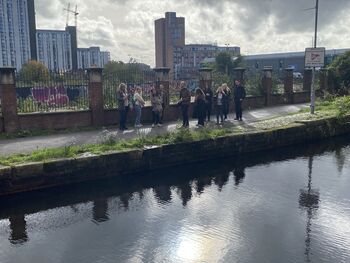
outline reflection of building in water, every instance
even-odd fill
[[[104,222],[109,220],[108,207],[108,200],[103,198],[104,199],[100,198],[102,199],[97,199],[93,201],[93,220],[98,223]]]
[[[301,189],[300,191],[299,202],[299,206],[302,210],[306,210],[307,214],[306,234],[305,241],[305,253],[307,261],[307,262],[311,262],[310,260],[311,238],[311,223],[313,216],[316,212],[319,206],[319,193],[317,190],[313,190],[312,187],[312,174],[313,162],[313,158],[312,155],[309,159],[308,168],[309,168],[308,179],[308,184],[307,189]]]
[[[171,191],[170,186],[162,185],[163,186],[158,186],[153,188],[154,193],[158,202],[163,203],[169,203],[171,200]]]
[[[187,184],[182,184],[178,186],[178,189],[180,193],[180,198],[181,196],[183,206],[186,206],[188,201],[192,198],[192,189],[189,183],[185,183]]]
[[[26,223],[25,216],[23,215],[15,215],[17,216],[13,216],[9,217],[10,225],[11,232],[9,240],[12,244],[22,244],[28,241],[28,238],[26,228]]]

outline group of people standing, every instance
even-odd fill
[[[146,106],[142,94],[142,88],[137,86],[133,94],[128,92],[126,83],[121,83],[118,88],[117,94],[117,98],[119,115],[119,129],[123,131],[128,129],[126,126],[127,117],[128,113],[131,109],[135,109],[135,127],[138,128],[142,127],[141,121],[142,107]],[[164,89],[163,85],[159,85],[158,87],[151,90],[152,119],[153,119],[152,127],[161,126],[162,124],[164,113],[165,104]]]
[[[206,86],[205,89],[197,88],[195,92],[195,97],[193,113],[193,117],[197,118],[198,120],[197,126],[204,127],[206,119],[210,123],[213,105],[216,113],[216,121],[217,125],[222,124],[227,119],[229,112],[229,107],[231,99],[231,90],[228,85],[224,82],[214,93],[210,87]],[[119,86],[117,94],[118,107],[120,118],[119,130],[127,130],[126,123],[127,115],[132,107],[135,111],[135,127],[137,128],[142,127],[141,121],[142,107],[145,107],[145,102],[142,96],[142,91],[140,87],[136,87],[134,94],[128,93],[126,84],[122,83]],[[163,85],[159,85],[151,90],[152,122],[152,127],[158,126],[158,127],[162,126],[165,106],[165,94]],[[177,104],[181,109],[182,117],[182,127],[187,128],[189,127],[189,109],[191,102],[191,94],[186,86],[186,82],[182,81],[180,84],[180,98]],[[239,80],[236,80],[233,89],[233,99],[235,106],[236,116],[235,120],[242,121],[242,103],[246,96],[245,88],[241,84]]]
[[[198,88],[195,93],[194,117],[198,117],[198,122],[197,126],[203,126],[206,119],[210,123],[211,113],[214,105],[215,110],[216,114],[216,121],[217,125],[222,124],[227,119],[229,112],[229,107],[231,99],[231,90],[226,83],[220,85],[214,93],[211,88],[207,86],[204,90]],[[246,96],[246,92],[244,87],[241,84],[239,80],[236,80],[233,89],[233,96],[235,107],[236,112],[236,116],[235,120],[242,121],[242,103]]]

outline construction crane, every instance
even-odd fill
[[[74,14],[75,18],[75,27],[77,27],[77,17],[79,14],[77,11],[77,5],[75,6],[75,10],[71,10],[70,7],[70,3],[68,3],[68,5],[66,9],[63,10],[67,11],[67,15],[66,26],[68,26],[69,22],[69,15],[70,13]]]

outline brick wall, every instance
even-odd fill
[[[21,130],[56,129],[62,129],[93,126],[91,111],[78,111],[76,112],[66,112],[44,113],[19,114],[19,125]],[[245,109],[261,108],[265,106],[265,96],[248,96],[244,102],[243,107]],[[119,121],[119,114],[117,109],[112,110],[104,110],[102,126],[117,125]],[[164,121],[166,122],[181,119],[181,111],[179,107],[175,105],[166,106]],[[148,106],[143,108],[142,115],[142,123],[147,124],[152,123],[152,107]],[[310,96],[309,92],[300,92],[294,94],[294,103],[304,103],[310,101]],[[271,102],[270,106],[286,104],[286,100],[284,96],[278,95],[271,95]],[[128,114],[128,123],[133,124],[135,117],[135,113],[132,109]],[[3,118],[0,118],[0,132],[4,132],[4,127]],[[234,112],[234,104],[231,100],[230,113]],[[192,115],[193,105],[192,105],[189,112],[190,118]],[[212,114],[215,114],[215,109],[213,106]]]
[[[310,91],[301,91],[303,92],[299,92],[293,93],[293,102],[296,104],[310,102],[310,95],[311,97]]]
[[[20,130],[28,130],[51,129],[61,129],[92,126],[92,122],[91,111],[77,111],[75,112],[70,112],[48,113],[21,114],[19,116]]]

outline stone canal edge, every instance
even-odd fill
[[[143,172],[219,158],[234,156],[240,154],[255,152],[321,140],[341,135],[350,134],[350,115],[340,120],[335,117],[312,121],[300,121],[286,127],[276,128],[271,130],[224,136],[213,139],[176,144],[156,146],[149,148],[119,152],[111,152],[94,156],[60,159],[49,161],[23,164],[10,167],[0,167],[0,196],[64,185],[119,176],[128,176]]]

